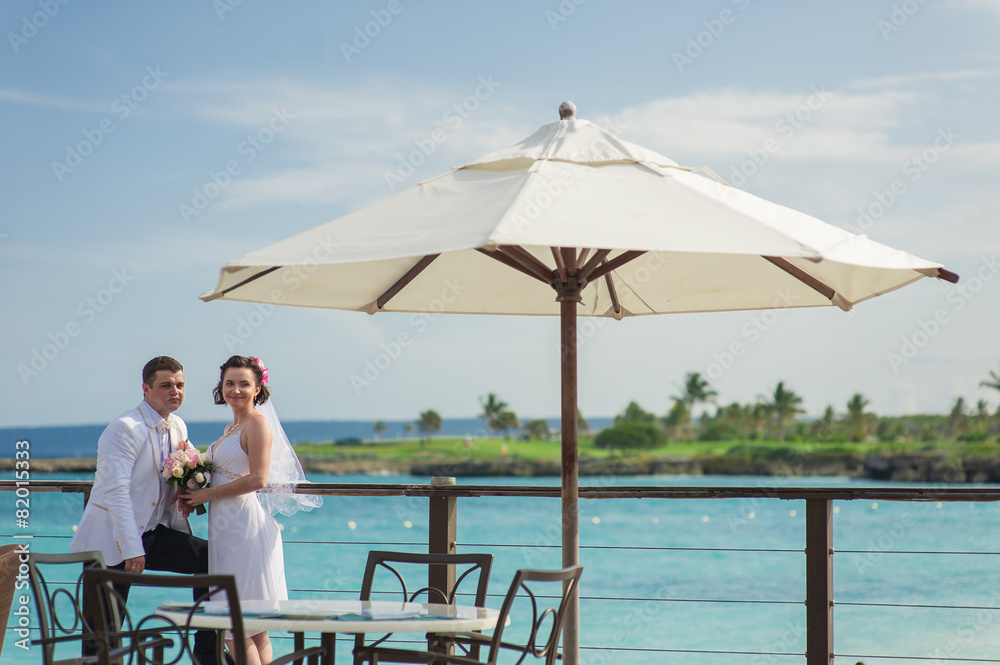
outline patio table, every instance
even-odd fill
[[[283,601],[242,601],[241,605],[245,631],[264,630],[297,633],[315,632],[320,634],[322,644],[327,650],[322,662],[326,665],[335,663],[335,639],[337,633],[452,633],[483,630],[495,627],[499,616],[499,610],[471,606],[385,601],[333,600],[287,600]],[[225,602],[208,602],[188,617],[194,603],[172,603],[161,605],[156,613],[179,625],[186,624],[194,628],[227,629],[231,626]]]

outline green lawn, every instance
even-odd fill
[[[420,460],[495,460],[502,457],[505,445],[507,457],[526,460],[557,460],[560,456],[560,442],[545,440],[522,441],[513,439],[483,438],[473,440],[468,450],[462,437],[440,437],[426,443],[413,439],[407,440],[370,441],[354,445],[337,445],[331,442],[320,444],[300,444],[295,447],[300,456],[333,459],[397,459],[409,461]],[[851,443],[845,442],[823,443],[794,441],[781,443],[766,441],[673,442],[654,449],[640,451],[636,457],[705,457],[727,455],[747,457],[764,457],[787,454],[851,454],[861,456],[876,453],[888,454],[940,452],[950,457],[967,458],[991,457],[1000,450],[996,441],[973,443],[950,441],[897,443]],[[606,458],[611,452],[594,447],[594,435],[580,436],[579,451],[581,457]]]

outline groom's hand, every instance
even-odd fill
[[[125,568],[124,567],[125,572],[136,573],[143,573],[145,566],[145,556],[139,556],[137,557],[129,558],[124,560]]]
[[[184,518],[188,518],[193,509],[188,500],[188,495],[183,491],[178,491],[171,500],[171,502],[176,502],[179,511]]]

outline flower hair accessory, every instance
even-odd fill
[[[261,384],[265,386],[268,382],[268,368],[264,366],[261,360],[257,357],[250,357],[250,360],[257,364],[262,370],[262,375]]]

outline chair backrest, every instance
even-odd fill
[[[370,551],[363,577],[360,600],[393,600],[401,602],[424,602],[444,604],[455,604],[457,596],[463,596],[463,603],[485,606],[493,558],[491,554],[478,553],[462,554],[428,554],[382,551]],[[357,634],[355,638],[355,650],[376,647],[390,638],[391,634],[384,634],[378,639],[366,644],[366,634]],[[453,579],[448,589],[432,585],[431,578]],[[453,576],[447,567],[454,566]]]
[[[474,553],[468,554],[428,554],[380,551],[371,551],[368,557],[361,588],[360,600],[399,600],[403,602],[425,602],[445,604],[454,604],[459,594],[472,596],[468,600],[479,607],[485,604],[493,558],[491,554]],[[431,586],[430,579],[435,572],[443,572],[446,566],[455,566],[454,581],[449,589]]]
[[[235,580],[232,575],[160,575],[145,573],[138,574],[108,569],[91,569],[84,573],[85,596],[95,598],[100,611],[94,613],[94,632],[97,638],[99,663],[113,660],[109,655],[117,644],[124,641],[135,651],[145,652],[142,646],[143,641],[165,638],[174,642],[167,656],[163,657],[166,663],[196,662],[191,647],[193,637],[198,628],[188,625],[195,612],[204,611],[204,602],[226,602],[225,612],[229,615],[235,648],[231,653],[236,665],[246,665],[245,636],[242,612]],[[121,597],[115,589],[115,585],[128,585],[135,587],[205,589],[190,611],[186,622],[178,624],[156,613],[143,617],[131,617]],[[157,660],[144,653],[139,661],[156,664]]]
[[[17,572],[20,564],[19,555],[22,545],[12,544],[0,546],[0,628],[4,629],[0,639],[0,655],[2,655],[2,649],[8,621],[13,601]]]
[[[32,641],[41,647],[44,665],[56,665],[62,662],[75,662],[79,660],[79,652],[85,640],[92,639],[92,629],[82,601],[82,574],[85,566],[92,566],[96,569],[103,569],[104,563],[101,553],[97,551],[51,554],[32,552],[28,557],[29,578],[37,609],[36,616],[40,633],[39,639]],[[64,643],[76,652],[72,657],[57,659],[57,647]]]
[[[490,643],[487,662],[492,665],[496,663],[503,648],[520,654],[516,662],[520,663],[529,656],[544,659],[545,665],[553,665],[560,656],[558,652],[559,641],[566,618],[566,611],[570,599],[576,590],[583,568],[579,565],[557,570],[523,569],[517,571],[502,605],[499,618]],[[543,596],[555,596],[560,600],[556,606],[541,607]],[[511,638],[512,630],[517,634]]]

